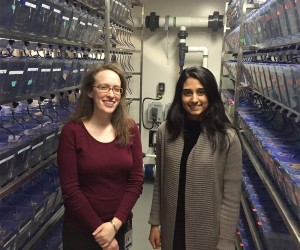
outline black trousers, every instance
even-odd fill
[[[77,229],[69,226],[64,223],[63,226],[62,232],[62,236],[63,250],[102,250],[101,246],[96,242],[92,234],[90,233],[84,232]],[[120,250],[125,250],[125,235],[127,226],[125,223],[119,230],[115,238],[118,242]]]

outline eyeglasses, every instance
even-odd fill
[[[101,93],[107,93],[111,90],[112,90],[114,94],[119,95],[123,93],[123,89],[117,86],[115,86],[111,87],[110,85],[106,84],[101,84],[98,86],[92,86],[98,89]]]

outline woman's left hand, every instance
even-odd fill
[[[115,231],[111,223],[109,222],[108,222],[101,224],[93,233],[93,235],[95,239],[102,248],[108,247],[113,240],[115,236]]]
[[[114,240],[106,247],[103,247],[103,250],[119,250],[119,246],[118,243],[116,239],[112,239]]]

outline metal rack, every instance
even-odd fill
[[[56,161],[56,154],[53,154],[53,155],[47,158],[43,161],[35,166],[36,167],[31,168],[21,175],[17,177],[1,188],[0,189],[0,200],[16,190],[25,183],[48,166]]]
[[[45,235],[50,227],[54,225],[60,220],[63,215],[64,211],[64,207],[62,205],[51,217],[48,221],[47,224],[42,226],[39,230],[27,243],[23,248],[24,250],[28,250],[33,248],[38,240]]]
[[[244,193],[242,191],[241,197],[241,201],[242,207],[246,217],[253,240],[257,250],[264,250],[264,248],[258,233],[256,227],[255,223],[252,217],[251,211],[248,204]]]
[[[141,47],[139,50],[129,49],[120,49],[110,46],[110,21],[112,20],[117,23],[122,22],[110,16],[110,0],[105,0],[105,23],[105,42],[101,42],[94,44],[89,44],[82,42],[78,42],[66,39],[61,39],[50,37],[37,36],[33,34],[9,31],[9,34],[6,30],[0,29],[0,37],[5,39],[11,39],[38,43],[55,44],[56,46],[60,46],[86,47],[97,50],[102,48],[105,53],[105,57],[107,61],[110,58],[109,53],[112,51],[119,51],[135,53],[140,53],[140,70],[136,72],[129,72],[128,75],[136,75],[140,76],[140,82],[139,80],[140,88],[139,95],[142,96],[142,80],[143,58],[143,27],[141,30]],[[29,169],[23,174],[15,178],[4,186],[0,188],[0,200],[12,193],[24,184],[51,164],[56,161],[56,154],[54,154],[49,157],[34,167]],[[63,214],[63,207],[61,207],[43,226],[37,234],[33,236],[30,240],[24,247],[24,249],[31,249],[37,240],[44,235],[48,228],[57,222]],[[1,100],[0,105],[9,103],[15,101],[25,100],[29,98],[34,98],[47,95],[47,93],[37,93],[15,98],[12,100]],[[132,0],[131,2],[133,7],[142,7],[141,15],[144,16],[144,5],[138,0]],[[131,98],[131,101],[139,101],[139,124],[141,124],[141,109],[142,107],[141,98]],[[55,92],[59,92],[73,90],[80,87],[78,86],[73,86],[60,89],[56,89]],[[125,22],[121,24],[125,27],[132,27]],[[86,4],[84,0],[76,0],[82,4]],[[94,8],[93,11],[102,12],[99,8]]]
[[[273,183],[265,171],[263,166],[261,164],[255,155],[251,147],[244,137],[242,136],[241,135],[241,140],[244,148],[251,161],[268,192],[280,214],[282,217],[289,231],[294,238],[296,243],[300,246],[300,230],[299,225],[294,218],[291,213],[289,209],[284,202],[281,196],[275,187]]]
[[[41,93],[31,94],[24,96],[20,97],[16,97],[12,100],[15,101],[20,101],[32,98],[35,98],[39,96],[44,96],[48,94],[44,92]],[[67,87],[55,90],[55,92],[65,92],[71,90],[77,89],[81,86],[77,85],[79,86]],[[6,104],[12,102],[11,98],[6,100],[0,100],[0,105]]]
[[[241,130],[241,140],[243,147],[250,159],[255,169],[282,218],[299,249],[300,249],[300,230],[298,221],[294,217],[289,209],[284,202],[281,195],[273,183],[260,162],[257,158],[251,147],[243,135]],[[247,4],[242,0],[240,0],[240,17],[239,43],[236,60],[237,66],[237,74],[235,79],[230,79],[235,83],[234,90],[234,101],[228,99],[226,92],[222,93],[224,72],[223,73],[224,62],[222,59],[221,71],[220,92],[223,96],[233,108],[233,117],[229,118],[236,127],[238,124],[238,117],[239,99],[242,79],[243,53],[246,50],[256,48],[246,48],[244,45],[244,26],[243,24],[247,9],[259,8],[259,5]],[[257,229],[251,215],[245,196],[242,194],[241,200],[242,206],[246,216],[253,239],[257,249],[264,249],[258,235]],[[299,118],[300,113],[268,97],[263,97],[279,106],[283,109],[286,109],[289,113],[294,114]],[[224,31],[224,38],[229,28],[225,24]],[[223,53],[222,58],[224,58],[225,52],[224,40],[222,48]],[[260,96],[262,94],[254,90],[253,91]],[[228,2],[225,7],[227,12],[228,6]]]

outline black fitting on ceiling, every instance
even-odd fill
[[[184,66],[185,60],[185,55],[188,51],[188,45],[187,47],[185,43],[179,43],[178,48],[179,46],[179,66],[182,67]]]
[[[213,31],[217,31],[218,29],[223,27],[223,15],[219,15],[219,13],[220,12],[216,11],[212,14],[214,15],[209,15],[208,20],[208,26],[210,29],[211,27]]]
[[[150,12],[150,15],[145,17],[145,24],[146,28],[151,28],[149,29],[153,32],[157,29],[155,28],[159,28],[159,16],[155,14],[157,13],[155,12]]]
[[[186,30],[180,30],[178,33],[179,40],[180,39],[184,39],[189,36],[188,35],[188,34]]]

